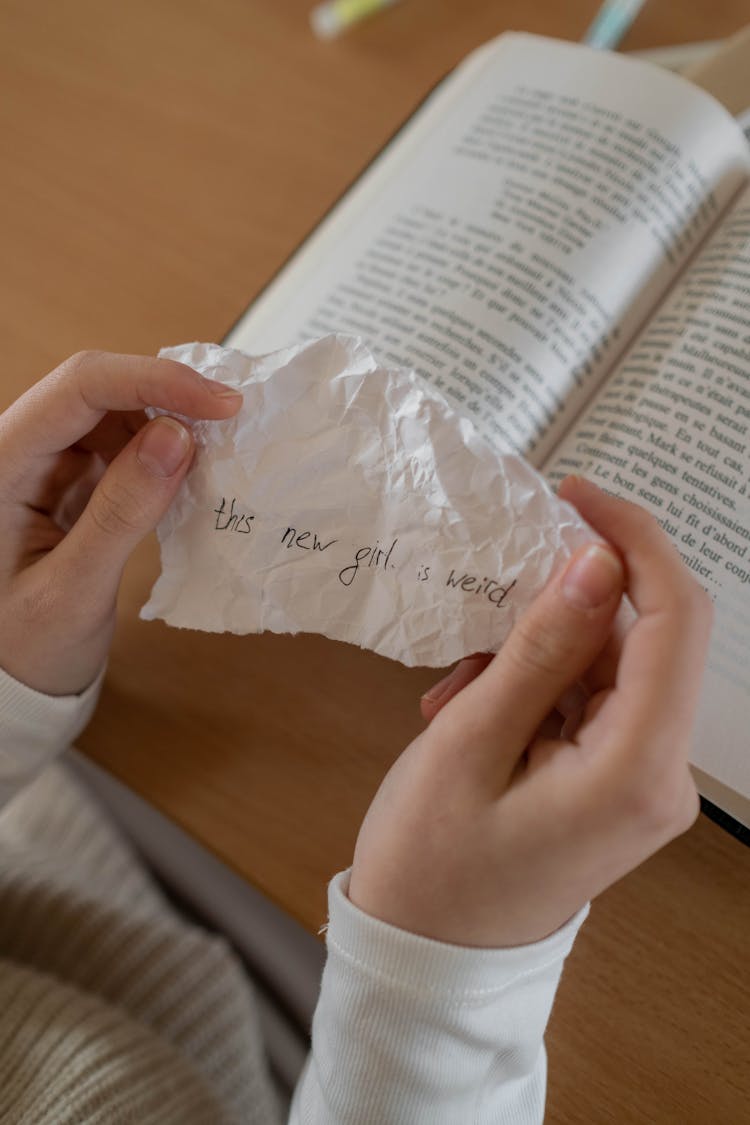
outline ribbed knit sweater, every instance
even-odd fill
[[[94,709],[100,682],[78,697],[54,698],[40,695],[0,671],[0,850],[0,1124],[15,1125],[278,1125],[280,1119],[266,1067],[252,990],[238,961],[222,938],[207,934],[180,918],[145,873],[127,844],[61,766],[48,764],[82,729]],[[517,949],[479,950],[446,945],[409,934],[362,914],[346,897],[347,874],[334,878],[329,893],[328,959],[314,1021],[311,1055],[295,1096],[289,1122],[299,1125],[524,1125],[542,1120],[546,1074],[543,1035],[562,966],[586,911],[545,941]]]

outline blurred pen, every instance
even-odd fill
[[[323,3],[314,8],[310,14],[310,23],[316,35],[320,38],[332,38],[362,19],[398,2],[398,0],[329,0],[329,2]]]
[[[595,48],[606,49],[615,49],[632,25],[643,5],[644,0],[605,0],[591,25],[583,38],[583,43]]]

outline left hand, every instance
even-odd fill
[[[173,360],[85,351],[72,357],[35,385],[0,416],[0,667],[23,683],[48,695],[78,694],[94,680],[105,660],[113,631],[116,596],[123,567],[138,542],[155,527],[171,503],[190,465],[194,449],[192,433],[175,419],[160,417],[148,422],[143,410],[148,405],[193,418],[222,419],[235,415],[241,404],[241,395]]]

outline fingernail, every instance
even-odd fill
[[[208,390],[216,397],[225,398],[242,398],[242,392],[217,381],[203,378],[203,381]]]
[[[460,665],[457,665],[451,672],[425,692],[421,698],[430,702],[438,702],[446,693],[456,680]]]
[[[580,711],[584,708],[590,697],[590,694],[580,682],[571,686],[564,691],[558,699],[556,706],[557,711],[565,717]]]
[[[560,738],[566,740],[571,740],[579,728],[583,719],[584,710],[580,709],[567,717],[562,725],[560,732]]]
[[[624,574],[622,564],[618,556],[610,549],[599,544],[592,544],[573,558],[564,574],[562,581],[562,590],[567,602],[580,609],[594,609],[608,601],[621,586]]]
[[[565,490],[569,487],[575,487],[583,478],[575,474],[568,474],[559,482],[556,490],[559,494],[560,490]]]
[[[191,437],[186,428],[171,417],[160,416],[145,427],[137,450],[137,459],[151,475],[164,479],[170,477],[178,470],[185,460],[191,445]]]

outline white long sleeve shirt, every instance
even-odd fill
[[[543,1120],[546,1074],[543,1036],[565,958],[586,915],[585,910],[549,938],[527,946],[499,950],[456,947],[408,933],[364,914],[347,898],[348,873],[337,874],[329,888],[328,958],[313,1025],[311,1053],[293,1101],[289,1125],[529,1125]],[[110,1035],[111,1004],[143,1023],[146,1038],[156,1035],[181,1058],[165,1058],[164,1080],[149,1070],[155,1106],[147,1120],[167,1123],[276,1122],[251,1002],[236,1000],[238,971],[220,945],[179,920],[132,875],[140,890],[127,897],[122,876],[115,888],[102,855],[120,845],[96,843],[97,862],[76,880],[71,870],[79,860],[83,870],[96,831],[77,834],[67,823],[68,850],[57,846],[57,856],[34,859],[26,873],[36,895],[58,878],[56,864],[65,868],[59,891],[76,897],[63,922],[50,914],[50,933],[93,910],[108,920],[112,958],[111,976],[102,968],[91,1000]],[[17,841],[24,802],[45,784],[32,780],[77,737],[95,709],[100,680],[80,696],[63,698],[41,695],[0,671],[0,805],[26,788],[28,792],[0,815],[0,856],[5,822],[9,821]],[[78,954],[49,953],[61,944],[46,940],[44,956],[34,951],[16,907],[17,933],[0,929],[0,994],[19,961],[87,994],[86,943]],[[108,1104],[106,1124],[128,1120],[128,1099],[146,1078],[123,1058],[127,1079],[111,1079],[111,1060],[95,1105]],[[3,1048],[19,1074],[12,1047],[23,1030],[22,1014],[5,1036],[0,1013],[0,1120],[23,1123],[67,1122],[66,1116],[33,1116],[22,1098],[24,1116],[3,1115]],[[9,886],[18,899],[22,862],[5,855],[5,881],[0,867],[0,913]],[[42,1065],[26,1074],[30,1099],[37,1083],[73,1088],[57,1070],[47,1078]],[[186,981],[166,964],[172,950],[188,950],[195,980]],[[166,1078],[169,1067],[192,1069],[203,1093],[187,1097],[188,1079]],[[72,803],[68,815],[60,789],[57,817],[61,824],[78,816]],[[216,958],[227,963],[226,991],[208,996],[222,975]],[[100,1121],[76,1103],[70,1121]],[[118,935],[133,967],[125,985]],[[224,1019],[221,1034],[208,1035],[212,1019]],[[230,1066],[226,1058],[231,1035],[239,1035]],[[146,971],[154,983],[144,999],[141,982]],[[188,1019],[201,991],[201,1018]],[[163,1011],[183,1011],[180,1028]],[[234,999],[240,1006],[231,1021],[226,1014]],[[118,855],[119,872],[134,860]],[[74,1032],[61,1023],[60,1035],[70,1039]],[[205,1043],[222,1042],[212,1055]],[[206,1109],[213,1097],[222,1111]],[[47,800],[62,782],[54,778]],[[23,986],[33,988],[26,967]],[[60,903],[46,888],[46,901]],[[66,933],[63,947],[75,950]],[[139,960],[138,941],[146,951]]]

